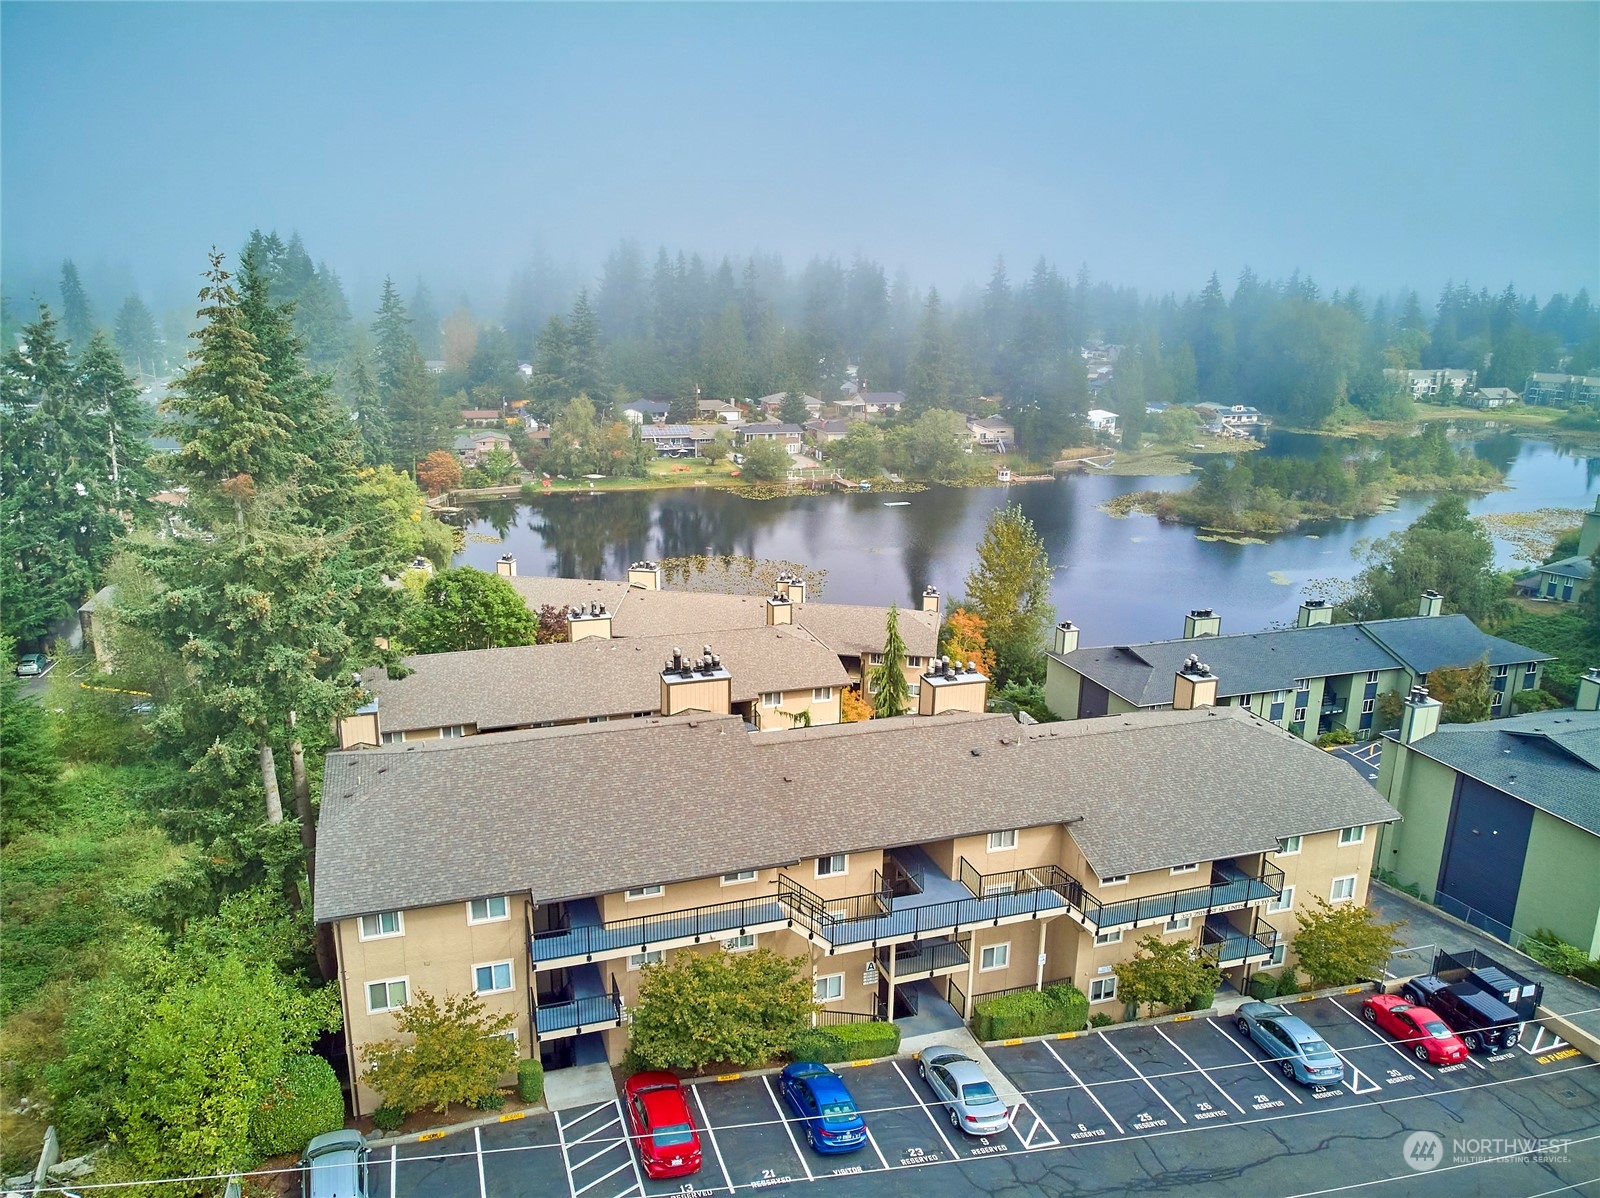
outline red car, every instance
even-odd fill
[[[1363,1001],[1363,1014],[1367,1021],[1376,1025],[1411,1048],[1418,1060],[1440,1065],[1464,1062],[1468,1056],[1468,1048],[1431,1009],[1413,1004],[1400,994],[1374,994]]]
[[[696,1173],[702,1166],[701,1145],[690,1114],[683,1088],[675,1076],[667,1072],[653,1071],[635,1074],[625,1082],[624,1095],[632,1135],[637,1145],[646,1174],[653,1179],[676,1178]]]

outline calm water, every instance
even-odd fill
[[[1241,545],[1198,541],[1191,529],[1161,525],[1152,517],[1112,518],[1095,506],[1109,497],[1138,489],[1187,487],[1189,479],[1080,475],[1045,482],[979,489],[934,488],[908,496],[905,507],[884,507],[885,497],[868,494],[826,494],[755,502],[715,490],[582,495],[476,506],[458,562],[490,570],[501,552],[515,553],[522,573],[621,579],[630,560],[704,553],[784,559],[827,570],[824,598],[836,602],[912,604],[930,583],[948,595],[961,592],[990,512],[1009,502],[1020,503],[1043,537],[1056,570],[1052,591],[1058,614],[1082,626],[1085,644],[1121,643],[1181,635],[1183,614],[1192,607],[1218,609],[1225,631],[1252,631],[1294,618],[1304,584],[1311,579],[1354,575],[1353,544],[1403,528],[1427,507],[1427,499],[1406,500],[1396,511],[1361,520],[1300,529],[1267,544]],[[1577,450],[1510,434],[1490,434],[1474,441],[1478,453],[1508,470],[1509,489],[1471,501],[1474,513],[1592,507],[1600,484],[1600,450]],[[1321,439],[1275,435],[1266,452],[1284,456],[1315,452]],[[1502,567],[1514,566],[1510,546],[1499,546]]]

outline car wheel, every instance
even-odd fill
[[[927,1076],[925,1063],[919,1059],[917,1067],[917,1070],[919,1078],[926,1079]]]
[[[1293,1063],[1286,1059],[1280,1062],[1280,1067],[1285,1077],[1293,1080],[1295,1076]]]
[[[813,1151],[818,1149],[817,1135],[814,1129],[808,1129],[807,1134],[808,1141]]]
[[[1238,1029],[1242,1035],[1249,1036],[1249,1026],[1248,1021],[1242,1017],[1236,1021]]]
[[[1478,1051],[1481,1046],[1481,1041],[1479,1036],[1474,1033],[1468,1033],[1462,1036],[1463,1042],[1470,1051]]]
[[[1519,1035],[1515,1032],[1511,1032],[1506,1035],[1503,1046],[1507,1050],[1515,1047],[1519,1040]]]
[[[1417,1045],[1414,1049],[1414,1054],[1418,1060],[1424,1063],[1428,1062],[1429,1058],[1427,1050],[1424,1045]]]
[[[1369,1006],[1363,1006],[1363,1015],[1367,1022],[1372,1023],[1376,1023],[1376,1012],[1374,1008]]]
[[[949,1112],[949,1119],[953,1128],[960,1131],[961,1125],[960,1117],[953,1108]]]

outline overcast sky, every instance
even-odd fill
[[[12,295],[69,256],[108,289],[125,280],[157,298],[190,293],[212,242],[233,252],[251,227],[294,230],[362,296],[385,272],[492,291],[537,249],[592,272],[620,236],[713,254],[779,250],[793,268],[814,254],[861,252],[949,291],[983,279],[1002,253],[1016,278],[1039,255],[1142,290],[1197,291],[1213,268],[1230,281],[1245,264],[1272,278],[1300,268],[1324,287],[1417,285],[1428,306],[1447,277],[1539,294],[1600,288],[1600,7],[1593,3],[882,5],[3,4],[0,246]]]

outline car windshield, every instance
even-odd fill
[[[1444,1040],[1453,1038],[1453,1033],[1441,1022],[1435,1020],[1422,1023],[1423,1030],[1436,1039]]]
[[[982,1081],[968,1084],[962,1087],[961,1092],[962,1101],[969,1105],[984,1105],[999,1102],[998,1096],[990,1083],[986,1081]]]
[[[1332,1051],[1327,1044],[1319,1039],[1311,1039],[1300,1042],[1300,1050],[1305,1057],[1329,1057],[1333,1055]]]
[[[855,1116],[857,1112],[853,1103],[845,1101],[835,1101],[824,1104],[821,1109],[821,1114],[826,1117],[843,1119]]]
[[[692,1128],[686,1123],[663,1125],[652,1130],[652,1137],[658,1147],[669,1147],[691,1143],[693,1136]]]

